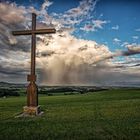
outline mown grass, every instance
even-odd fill
[[[91,139],[104,140],[104,139],[111,140],[140,140],[140,90],[120,90],[112,90],[99,92],[95,93],[91,93],[79,95],[75,95],[43,96],[39,96],[39,104],[41,105],[44,112],[44,115],[40,117],[26,118],[15,118],[16,115],[22,111],[22,107],[26,104],[26,97],[12,97],[4,99],[0,99],[0,140],[60,140],[87,140]]]

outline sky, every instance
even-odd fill
[[[56,30],[56,34],[48,35],[38,35],[37,40],[36,69],[38,77],[37,81],[39,84],[52,85],[81,85],[114,86],[139,86],[140,84],[140,33],[140,0],[73,0],[69,1],[63,0],[38,0],[0,0],[0,45],[1,49],[0,54],[0,81],[19,83],[26,83],[26,75],[30,73],[30,53],[31,43],[30,36],[24,36],[16,37],[11,34],[11,31],[16,30],[31,29],[31,13],[34,12],[37,14],[37,28],[45,28],[54,27]]]

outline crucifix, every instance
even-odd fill
[[[12,34],[16,36],[21,35],[30,35],[32,36],[31,43],[31,70],[30,75],[27,75],[27,81],[29,81],[30,82],[27,88],[27,106],[24,107],[24,113],[27,114],[36,115],[40,113],[40,110],[38,104],[38,88],[35,82],[36,82],[36,76],[35,72],[36,62],[36,35],[39,34],[49,34],[54,33],[57,31],[53,28],[43,29],[36,29],[36,14],[34,13],[32,13],[32,30],[26,30],[16,31],[12,31]]]

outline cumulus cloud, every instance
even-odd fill
[[[1,50],[9,49],[14,51],[18,50],[17,47],[17,45],[19,49],[24,51],[28,51],[30,49],[26,47],[29,45],[29,41],[24,41],[28,39],[27,37],[24,37],[16,39],[11,33],[11,30],[21,29],[27,27],[26,22],[29,22],[29,18],[27,17],[26,19],[25,17],[27,14],[27,10],[22,6],[18,6],[14,3],[0,3],[0,28],[1,38],[0,42]],[[16,45],[16,46],[13,45],[17,44]]]
[[[131,52],[135,52],[140,53],[140,44],[136,45],[138,44],[130,44],[128,45],[127,46],[128,50]]]
[[[47,47],[45,47],[43,43],[42,45],[44,46],[39,46],[38,50],[39,50],[41,54],[42,51],[45,55],[45,51],[47,57],[39,57],[37,61],[41,61],[42,65],[43,68],[44,66],[44,75],[46,73],[46,77],[44,76],[44,80],[48,80],[50,84],[51,83],[64,83],[62,84],[68,83],[66,84],[78,83],[87,81],[87,76],[93,74],[94,68],[96,68],[97,63],[107,59],[110,57],[111,53],[108,48],[104,45],[100,45],[93,41],[84,40],[82,39],[78,39],[71,35],[65,33],[65,37],[62,37],[57,35],[53,35],[53,37]],[[48,52],[52,53],[49,55],[47,55],[47,51]],[[83,81],[80,80],[83,79]]]
[[[24,7],[21,6],[17,7],[15,3],[10,4],[8,3],[0,3],[0,21],[3,23],[8,24],[12,24],[21,23],[23,22],[25,18],[24,18],[23,14],[27,13],[26,12],[24,8]]]
[[[58,83],[67,84],[74,84],[72,83],[80,84],[84,83],[85,84],[97,84],[97,80],[100,83],[105,82],[105,80],[109,74],[109,73],[115,77],[115,75],[121,76],[126,75],[132,74],[131,67],[129,70],[130,62],[128,66],[128,64],[124,64],[112,63],[112,59],[116,57],[123,56],[129,56],[140,53],[139,49],[140,49],[139,45],[135,45],[134,47],[134,44],[128,46],[126,51],[122,51],[112,52],[109,50],[107,46],[99,44],[93,41],[84,40],[82,39],[78,39],[73,36],[69,34],[64,34],[65,37],[60,36],[56,34],[55,34],[50,41],[50,42],[46,48],[43,43],[38,49],[40,52],[40,54],[43,53],[37,60],[40,65],[40,67],[44,67],[43,70],[44,75],[42,79],[43,83],[60,84]],[[137,67],[139,63],[138,59],[135,64]],[[102,78],[99,76],[102,75]],[[134,60],[133,63],[134,64]]]

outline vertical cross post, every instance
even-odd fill
[[[27,106],[30,107],[37,107],[38,105],[38,88],[35,82],[36,81],[35,68],[36,63],[35,63],[36,61],[35,60],[36,56],[35,58],[36,54],[36,34],[33,32],[32,33],[31,48],[31,71],[30,75],[27,76],[27,80],[30,81],[30,82],[27,88]],[[36,14],[32,13],[32,31],[34,31],[36,30]]]
[[[36,48],[36,34],[34,33],[32,33],[32,44],[31,53],[32,51],[31,56],[31,75],[35,75],[35,60],[36,50],[35,52]],[[36,14],[32,13],[32,31],[35,31],[36,29]]]

